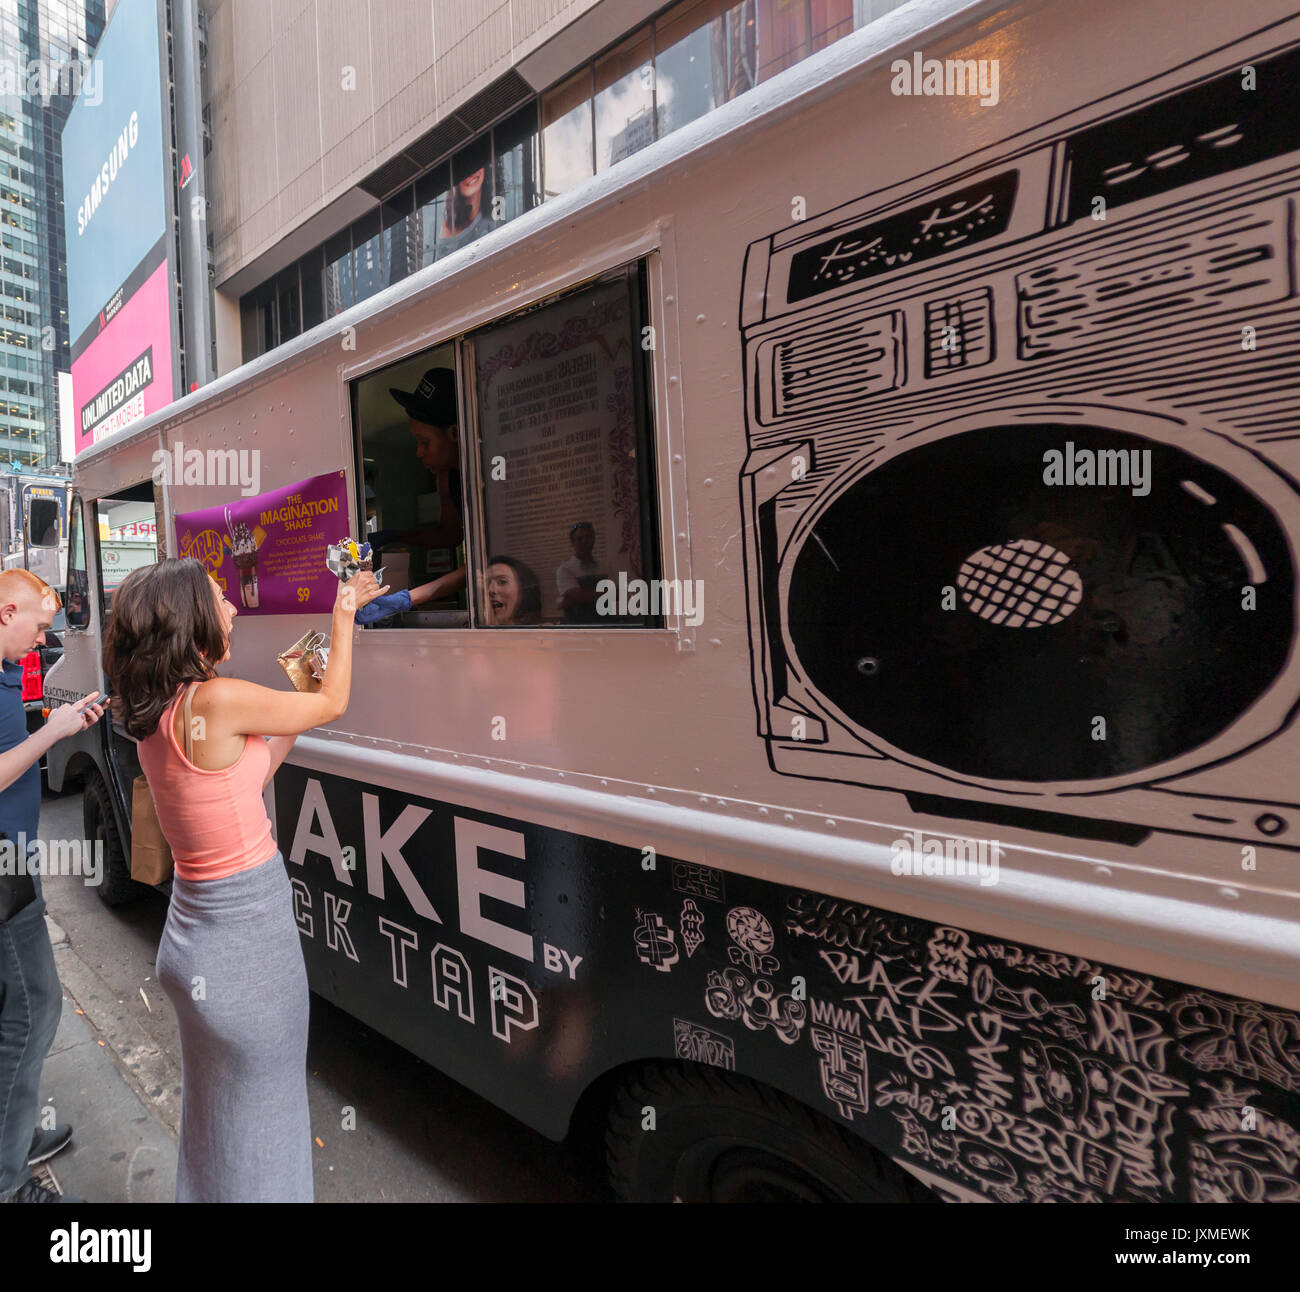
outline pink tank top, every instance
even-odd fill
[[[270,767],[270,749],[264,736],[248,735],[241,756],[228,768],[206,771],[187,760],[174,732],[175,705],[184,699],[184,687],[162,714],[157,730],[137,744],[138,759],[149,784],[161,829],[172,851],[176,876],[187,881],[220,879],[265,862],[275,854],[276,847],[262,797],[262,787]]]

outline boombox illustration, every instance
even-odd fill
[[[795,224],[748,247],[741,304],[749,452],[742,475],[751,642],[760,730],[777,772],[902,792],[913,810],[1135,844],[1155,829],[1300,849],[1300,744],[1294,719],[1300,688],[1296,618],[1300,528],[1300,302],[1297,298],[1300,119],[1287,100],[1300,80],[1300,48],[1259,49],[1247,67],[1223,55],[915,181]]]

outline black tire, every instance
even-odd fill
[[[83,797],[83,825],[86,837],[91,843],[102,842],[104,862],[102,880],[97,890],[100,900],[108,907],[115,908],[128,905],[140,899],[150,888],[131,879],[129,858],[119,833],[108,788],[97,770],[86,775]]]
[[[677,1064],[656,1064],[634,1071],[620,1086],[612,1102],[605,1153],[612,1186],[621,1200],[642,1202],[793,1201],[934,1202],[934,1195],[893,1161],[811,1109],[778,1091],[719,1069]],[[654,1108],[655,1129],[642,1130],[645,1108]]]

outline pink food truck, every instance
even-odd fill
[[[105,580],[99,517],[127,502],[154,507],[160,553],[193,556],[244,596],[229,670],[285,687],[277,653],[329,620],[324,545],[368,532],[409,586],[465,566],[465,587],[358,630],[350,711],[299,741],[267,791],[313,989],[543,1133],[562,1139],[581,1100],[603,1105],[613,1184],[627,1199],[842,1198],[1098,1201],[1300,1201],[1300,656],[1296,603],[1300,564],[1299,23],[1283,0],[909,4],[364,302],[86,450],[75,462],[65,654],[45,686],[48,704],[100,687]],[[108,721],[50,752],[50,782],[85,778],[88,831],[110,844],[105,900],[128,900],[133,741]],[[406,405],[436,371],[460,430],[459,468],[435,485],[414,457]],[[237,467],[256,452],[259,488],[245,493]],[[204,471],[157,471],[194,451]]]

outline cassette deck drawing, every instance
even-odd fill
[[[741,476],[751,651],[759,730],[777,772],[903,793],[913,811],[1132,844],[1161,830],[1300,850],[1297,587],[1300,564],[1300,417],[1292,384],[1300,370],[1297,215],[1300,198],[1300,119],[1285,105],[1289,86],[1300,84],[1300,47],[1288,46],[1252,59],[1253,78],[1221,54],[924,176],[795,224],[748,246],[741,299],[748,454]]]

